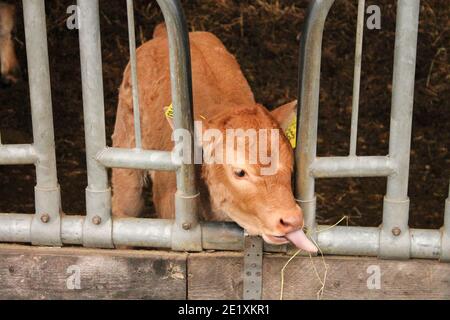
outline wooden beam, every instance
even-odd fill
[[[141,250],[103,250],[65,247],[61,248],[47,248],[0,244],[0,299],[186,299],[242,299],[243,254],[236,252],[220,252],[191,254]],[[324,258],[327,265],[327,277],[323,293],[323,299],[450,299],[450,264],[426,260],[393,261],[361,257],[336,257],[328,256]],[[321,284],[308,257],[299,257],[292,260],[285,270],[284,299],[316,299]],[[272,254],[265,254],[263,261],[263,299],[279,299],[281,286],[281,269],[289,257],[284,255]],[[324,270],[323,262],[320,257],[312,259],[322,279]]]
[[[325,261],[328,271],[322,298],[327,299],[450,299],[450,264],[436,261],[424,260],[393,261],[362,257],[338,257],[326,256]],[[188,294],[188,299],[242,299],[242,277],[243,257],[241,253],[202,253],[188,256],[189,279]],[[284,292],[284,299],[317,299],[317,293],[322,286],[312,266],[313,261],[322,280],[325,269],[321,257],[311,259],[307,257],[299,257],[293,259],[285,269]],[[263,264],[263,299],[279,299],[281,286],[281,269],[288,260],[287,256],[265,254]]]
[[[158,251],[130,250],[100,250],[77,248],[48,248],[7,245],[0,245],[0,299],[186,299],[186,260],[187,254]]]

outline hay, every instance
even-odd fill
[[[311,252],[309,254],[309,258],[315,274],[321,285],[320,289],[316,293],[318,300],[321,300],[323,296],[328,272],[328,265],[327,265],[322,251],[320,247],[317,243],[309,234],[307,231],[307,234],[312,242],[315,244],[319,251],[324,268],[323,277],[321,277],[317,268],[312,258]],[[290,263],[302,250],[300,249],[293,254],[284,265],[281,270],[281,277],[280,300],[283,300],[284,286],[285,279],[284,276],[284,272],[286,268]],[[335,227],[340,224],[343,220],[347,220],[347,227],[348,225],[348,216],[343,216],[340,220],[333,225],[321,230],[317,230],[313,233],[318,233],[329,230]]]

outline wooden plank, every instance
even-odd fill
[[[243,253],[227,252],[220,252],[216,253],[202,253],[189,255],[187,264],[188,268],[188,299],[193,300],[207,300],[211,299],[232,300],[242,299],[243,295],[243,272],[244,260]]]
[[[186,299],[241,299],[243,291],[243,254],[227,252],[189,254],[158,251],[134,250],[100,250],[77,248],[44,248],[10,245],[0,245],[0,299]],[[450,264],[426,260],[392,261],[358,257],[333,257],[329,256],[324,259],[328,267],[323,299],[450,299]],[[285,276],[284,299],[316,299],[316,294],[321,286],[308,257],[297,257],[286,267]],[[266,254],[263,261],[263,299],[279,299],[281,283],[281,269],[288,259],[288,256]],[[324,268],[321,258],[313,258],[319,275],[323,275]],[[377,271],[380,276],[379,288],[377,288]],[[80,281],[76,281],[78,272]]]
[[[186,253],[171,253],[162,251],[126,250],[97,250],[78,248],[45,248],[10,245],[0,245],[0,299],[185,299],[187,295],[186,290]]]
[[[426,260],[394,261],[363,257],[335,257],[327,256],[325,260],[328,270],[322,299],[450,299],[450,264]],[[204,253],[189,255],[188,260],[188,299],[242,299],[242,277],[243,257],[241,253]],[[314,271],[309,257],[299,257],[292,260],[285,270],[284,299],[316,299],[321,285]],[[263,299],[280,299],[281,269],[288,259],[287,255],[265,255],[263,265]],[[317,257],[312,259],[316,266],[319,274],[323,277],[324,267],[321,258]],[[380,281],[378,287],[377,277]]]

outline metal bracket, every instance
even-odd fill
[[[262,270],[263,248],[263,241],[261,237],[257,236],[250,236],[245,232],[244,247],[244,258],[243,291],[243,300],[261,300],[262,296]]]
[[[113,248],[112,229],[111,206],[111,189],[100,191],[94,191],[87,188],[86,191],[86,198],[87,214],[83,226],[83,245],[87,247]]]
[[[185,196],[178,192],[175,195],[175,205],[176,217],[172,229],[172,250],[179,251],[183,251],[198,252],[202,251],[202,230],[195,213],[198,212],[198,203],[200,194],[199,193],[192,196]]]
[[[405,212],[409,212],[409,199],[401,201],[390,200],[385,196],[383,206],[383,223],[380,232],[379,255],[380,258],[389,259],[410,259],[411,241],[409,228],[403,218]]]
[[[58,187],[54,189],[43,189],[35,186],[35,199],[36,213],[33,218],[31,225],[31,241],[33,245],[62,246],[61,237],[61,220],[60,213],[61,209],[59,184]]]

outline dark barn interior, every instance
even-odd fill
[[[202,0],[183,1],[189,29],[210,31],[217,35],[237,58],[255,94],[257,101],[271,109],[297,98],[298,46],[308,1],[267,1]],[[447,196],[450,173],[450,140],[449,25],[450,7],[445,0],[422,0],[421,4],[416,79],[414,116],[409,189],[411,199],[410,226],[417,228],[438,228],[443,224],[444,201]],[[76,1],[50,0],[46,4],[54,120],[59,181],[61,185],[63,212],[70,214],[85,213],[84,189],[87,183],[86,172],[78,31],[66,28],[67,8]],[[318,155],[345,156],[349,146],[357,1],[337,0],[326,24],[322,65]],[[361,91],[358,148],[359,155],[384,155],[388,153],[392,73],[396,8],[393,0],[369,0],[366,5],[378,4],[382,12],[381,30],[365,30]],[[318,180],[317,187],[319,224],[333,224],[346,215],[349,225],[376,226],[381,223],[382,203],[386,182],[384,178],[345,178]],[[118,90],[123,71],[129,59],[125,1],[102,1],[100,3],[101,15],[103,66],[107,135],[109,144],[115,120]],[[18,21],[16,44],[25,80],[13,87],[0,90],[0,128],[3,143],[32,143],[32,133],[28,84],[26,80],[26,59],[21,5],[18,0]],[[0,212],[34,213],[34,168],[30,166],[0,166]],[[155,1],[135,0],[137,45],[150,39],[155,25],[163,20]],[[151,214],[152,208],[148,189],[147,214]]]

